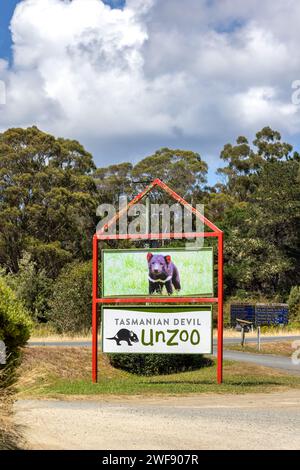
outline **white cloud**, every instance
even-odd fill
[[[296,107],[291,103],[284,104],[276,99],[277,94],[275,89],[271,87],[255,87],[249,89],[247,93],[236,94],[234,101],[233,99],[234,108],[234,112],[246,126],[253,127],[253,126],[260,127],[264,126],[266,122],[272,121],[277,128],[281,128],[283,123],[287,118],[287,123],[285,123],[286,130],[289,125],[292,132],[292,120],[296,112]]]
[[[263,0],[224,0],[220,1],[190,0],[127,0],[125,9],[112,9],[100,0],[23,0],[16,9],[11,24],[14,49],[14,62],[11,69],[0,58],[0,77],[7,83],[7,105],[1,109],[0,127],[36,125],[58,135],[75,137],[92,147],[107,164],[110,150],[114,158],[121,148],[125,151],[118,159],[136,157],[145,141],[144,155],[152,145],[196,146],[210,154],[217,152],[217,146],[241,133],[251,134],[264,125],[273,125],[285,133],[300,133],[300,112],[291,103],[291,82],[300,77],[299,32],[300,6],[298,0]]]

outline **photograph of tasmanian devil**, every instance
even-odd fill
[[[149,272],[148,274],[149,284],[149,294],[151,295],[157,293],[162,295],[164,286],[168,295],[173,295],[174,290],[179,291],[181,287],[179,271],[175,264],[172,261],[169,255],[147,253],[147,258]]]

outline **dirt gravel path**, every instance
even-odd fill
[[[17,402],[15,408],[17,421],[22,427],[30,449],[93,449],[98,450],[173,449],[300,449],[300,390],[291,390],[286,392],[269,394],[227,395],[203,395],[183,397],[169,397],[149,398],[135,397],[75,399],[69,400],[22,400]]]

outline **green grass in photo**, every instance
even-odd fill
[[[105,297],[128,296],[143,296],[148,295],[148,274],[147,251],[103,251],[103,281],[104,287],[103,294]],[[213,295],[213,257],[211,249],[189,251],[185,250],[180,251],[172,250],[160,251],[152,250],[153,253],[166,254],[171,256],[173,262],[179,270],[182,290],[178,293],[174,292],[174,295],[186,296],[197,295]],[[165,289],[162,295],[166,295]]]

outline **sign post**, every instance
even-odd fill
[[[220,385],[223,380],[223,232],[197,210],[160,180],[156,178],[147,188],[130,202],[113,217],[110,220],[101,231],[96,232],[93,238],[93,271],[92,326],[92,378],[93,382],[97,382],[98,376],[98,304],[104,308],[109,305],[118,307],[124,304],[171,304],[206,304],[218,303],[218,327],[217,350],[217,381]],[[99,242],[107,240],[167,240],[179,238],[187,239],[202,238],[207,238],[213,237],[218,239],[218,290],[217,297],[200,297],[196,295],[181,296],[180,294],[168,297],[147,295],[134,297],[130,296],[114,297],[105,297],[102,293],[99,298],[99,273],[98,269],[99,259]],[[128,209],[137,203],[156,187],[158,187],[167,193],[187,210],[201,220],[212,231],[201,232],[167,233],[110,234],[106,231],[120,219],[123,215],[127,213]]]

